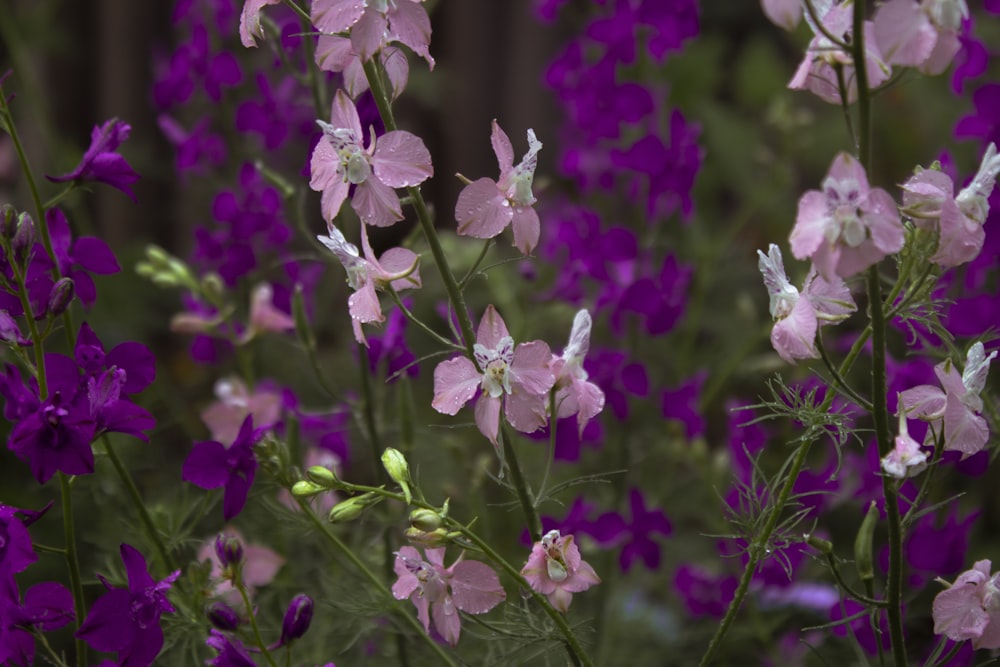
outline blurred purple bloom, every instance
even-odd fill
[[[90,274],[108,275],[120,272],[120,267],[112,251],[104,241],[96,237],[82,236],[74,240],[67,220],[61,209],[53,207],[46,212],[46,221],[49,229],[53,252],[60,272],[73,280],[76,294],[85,306],[92,306],[96,299],[96,289]],[[33,283],[34,289],[29,285],[29,291],[50,292],[53,284],[51,274],[52,262],[39,242],[35,247],[34,259],[29,270],[28,280]],[[45,313],[44,308],[40,311],[32,304],[37,317]]]
[[[258,667],[250,656],[246,649],[238,638],[223,633],[213,628],[210,632],[210,636],[205,643],[211,648],[217,651],[218,655],[207,663],[213,667]]]
[[[643,398],[649,396],[649,382],[645,367],[639,363],[630,361],[624,352],[608,349],[597,349],[591,351],[584,363],[589,376],[604,392],[607,406],[611,408],[618,420],[625,420],[629,414],[629,396]]]
[[[590,534],[603,546],[623,544],[619,560],[622,570],[626,571],[630,569],[637,558],[641,558],[645,565],[652,570],[657,570],[660,562],[660,545],[650,537],[654,534],[669,536],[672,531],[672,525],[661,509],[647,510],[641,491],[634,487],[629,493],[631,516],[631,521],[626,520],[624,516],[616,512],[604,513],[593,522]]]
[[[168,62],[161,61],[157,68],[156,80],[153,89],[154,104],[161,109],[166,110],[189,101],[197,84],[201,85],[212,102],[219,102],[222,97],[222,88],[235,86],[242,82],[243,74],[238,62],[230,52],[224,51],[212,54],[210,33],[204,25],[197,24],[192,27],[190,38],[184,41],[170,57]]]
[[[695,564],[684,564],[679,567],[674,578],[674,587],[682,600],[687,611],[692,617],[709,617],[721,619],[734,595],[738,582],[735,576],[714,575]]]
[[[116,152],[121,144],[129,137],[131,126],[114,118],[105,122],[103,126],[95,126],[92,132],[90,145],[78,165],[71,171],[59,177],[46,176],[52,182],[64,182],[77,180],[102,182],[122,191],[135,201],[135,195],[129,186],[138,180],[139,176],[122,156]]]
[[[28,566],[37,560],[37,556],[34,552],[30,536],[23,522],[17,515],[18,509],[0,503],[0,580],[16,573],[24,571]]]
[[[962,94],[966,81],[978,77],[986,71],[989,60],[989,55],[983,43],[973,37],[971,32],[972,20],[967,18],[963,23],[962,29],[958,36],[961,47],[955,58],[955,66],[951,80],[952,90],[957,94]]]
[[[258,134],[262,139],[264,148],[268,151],[277,150],[287,141],[292,129],[304,129],[303,138],[311,136],[314,127],[312,120],[313,111],[311,106],[294,102],[301,99],[300,85],[296,79],[290,76],[284,76],[274,87],[263,73],[259,73],[254,77],[260,93],[252,99],[243,102],[236,108],[235,126],[240,132]]]
[[[368,354],[370,370],[374,374],[378,374],[380,365],[385,364],[383,371],[387,377],[387,381],[395,381],[400,373],[412,378],[419,375],[419,365],[415,363],[416,358],[406,344],[405,335],[407,319],[399,309],[393,309],[389,314],[382,334],[368,334]],[[407,298],[403,302],[408,309],[412,307],[413,302],[412,298]]]
[[[223,516],[227,521],[239,514],[245,504],[249,490],[254,480],[257,464],[253,448],[260,434],[253,429],[253,415],[247,415],[234,442],[228,447],[217,441],[197,442],[183,464],[182,478],[204,489],[212,489],[224,487]]]
[[[705,431],[705,424],[699,408],[701,389],[707,377],[707,372],[700,372],[674,389],[669,388],[662,391],[662,413],[665,419],[683,422],[686,438],[690,440],[703,435]]]
[[[190,171],[197,174],[205,173],[225,163],[227,156],[227,151],[223,137],[210,129],[211,117],[205,116],[189,130],[184,129],[173,117],[162,112],[158,117],[158,124],[165,137],[176,149],[175,167],[183,175]]]
[[[35,641],[31,626],[44,633],[63,627],[74,618],[72,594],[62,585],[54,582],[45,582],[34,585],[26,591],[22,602],[14,577],[0,574],[0,664],[22,667],[31,667],[35,652]]]
[[[556,420],[556,434],[553,458],[557,461],[574,462],[579,461],[584,447],[598,449],[603,445],[604,433],[602,425],[598,420],[590,420],[581,433],[578,428],[577,420],[571,416]],[[538,431],[525,435],[530,439],[545,443],[549,443],[551,423]],[[577,530],[566,530],[567,533],[575,533]]]
[[[1000,83],[988,83],[978,88],[973,94],[973,101],[975,108],[975,113],[966,116],[959,120],[955,128],[954,133],[957,138],[979,138],[984,144],[995,143],[1000,143]]]
[[[973,511],[963,518],[959,518],[957,507],[953,505],[943,518],[936,511],[923,515],[915,522],[907,534],[904,546],[904,552],[907,565],[912,571],[907,584],[916,590],[922,587],[935,577],[950,577],[958,574],[965,566],[970,534],[975,521],[980,515],[980,511]],[[888,550],[886,547],[880,557],[884,571],[888,570]]]
[[[163,646],[164,637],[160,624],[160,614],[176,612],[165,593],[180,575],[179,569],[157,583],[149,574],[146,560],[139,551],[127,544],[122,544],[119,551],[127,573],[128,583],[127,588],[113,588],[102,576],[98,576],[108,591],[93,604],[87,617],[75,635],[97,651],[117,653],[121,667],[146,667],[152,664]]]
[[[633,314],[641,320],[647,333],[652,336],[665,334],[674,328],[686,309],[688,291],[693,271],[692,267],[680,264],[673,255],[665,256],[657,272],[656,259],[646,254],[635,262],[632,276],[622,276],[620,285],[609,286],[599,300],[599,306],[610,303],[615,305],[610,324],[615,333],[622,335],[627,315]]]

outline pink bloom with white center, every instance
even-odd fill
[[[582,592],[601,582],[593,568],[583,560],[572,535],[562,536],[558,530],[552,530],[545,534],[540,541],[535,543],[528,560],[521,573],[533,590],[547,596],[549,601],[555,608],[564,613],[568,611],[574,593]]]
[[[790,236],[790,243],[793,254],[797,259],[811,258],[820,276],[832,283],[837,276],[848,278],[876,263],[888,255],[901,251],[904,241],[904,231],[895,202],[885,190],[870,187],[863,167],[855,158],[846,153],[840,153],[835,159],[822,186],[822,191],[814,190],[807,192],[800,198],[796,222]]]
[[[881,468],[887,475],[900,479],[911,477],[918,474],[926,468],[927,453],[922,451],[919,444],[909,435],[905,410],[899,410],[899,427],[898,434],[894,441],[894,448],[891,452],[881,459]],[[902,406],[902,398],[898,403]]]
[[[259,386],[251,392],[239,378],[219,379],[213,389],[218,399],[201,413],[202,419],[208,427],[213,439],[227,444],[235,441],[243,422],[249,414],[253,416],[253,422],[258,428],[269,429],[281,419],[282,397],[278,389]]]
[[[942,73],[950,64],[961,47],[959,36],[963,19],[968,18],[969,10],[964,0],[891,0],[880,7],[874,19],[876,41],[888,64],[915,67],[924,74],[934,75]]]
[[[842,101],[835,64],[841,69],[847,89],[847,103],[853,103],[857,97],[857,85],[855,68],[851,54],[830,41],[807,13],[805,17],[813,31],[814,36],[807,49],[805,57],[788,85],[792,89],[807,89],[829,103],[841,105]],[[864,32],[866,59],[866,70],[869,87],[873,88],[888,80],[891,68],[884,62],[876,41],[873,21],[864,21]],[[851,41],[853,3],[845,2],[839,4],[823,3],[828,8],[825,12],[815,3],[823,25],[831,35]]]
[[[782,255],[777,245],[770,244],[767,256],[758,249],[759,265],[770,298],[769,309],[775,323],[770,336],[772,346],[782,359],[793,364],[799,359],[818,358],[819,353],[815,346],[815,338],[819,326],[839,322],[857,309],[848,287],[840,277],[828,282],[816,274],[815,268],[811,269],[806,279],[802,293],[790,283],[785,272]]]
[[[972,569],[961,574],[951,586],[937,595],[932,603],[932,613],[935,634],[942,634],[957,642],[972,639],[974,649],[1000,649],[1000,575],[990,575],[991,561],[982,560],[975,563]]]
[[[316,120],[324,134],[314,149],[311,159],[311,189],[322,192],[321,205],[324,218],[328,223],[336,217],[353,184],[352,206],[364,223],[376,226],[390,226],[403,218],[400,201],[393,188],[416,186],[433,175],[430,155],[422,141],[411,133],[399,130],[387,132],[376,140],[373,127],[368,149],[361,144],[363,135],[356,107],[344,91],[338,90],[332,105],[330,123]]]
[[[248,48],[254,48],[257,46],[255,37],[264,38],[263,28],[261,23],[260,14],[264,6],[278,4],[282,1],[280,0],[246,0],[240,17],[239,32],[242,44]]]
[[[345,90],[353,100],[369,89],[369,83],[363,69],[362,60],[356,52],[350,39],[334,35],[326,35],[320,34],[316,45],[315,62],[324,71],[342,73]],[[409,67],[406,55],[398,47],[387,47],[380,51],[380,60],[389,82],[391,96],[394,101],[404,90],[408,81]]]
[[[923,385],[903,391],[899,396],[907,415],[929,422],[937,429],[943,421],[945,450],[961,451],[963,459],[982,450],[989,438],[988,424],[981,415],[983,404],[980,394],[984,388],[991,361],[997,356],[997,350],[986,356],[982,342],[977,342],[969,348],[964,372],[960,375],[949,359],[935,366],[934,371],[943,389],[929,385]],[[933,433],[929,430],[928,439],[933,438]]]
[[[354,50],[365,62],[392,42],[402,43],[426,60],[432,70],[435,63],[428,51],[431,33],[431,23],[421,0],[314,0],[311,9],[311,17],[313,24],[320,32],[329,35],[349,31]]]
[[[541,428],[546,422],[547,396],[555,381],[553,374],[548,365],[551,358],[550,347],[542,341],[532,341],[515,345],[503,320],[491,304],[486,309],[477,332],[477,341],[474,346],[475,364],[466,357],[458,357],[438,364],[434,373],[434,396],[431,407],[444,414],[454,415],[476,395],[480,395],[475,407],[475,419],[478,429],[498,448],[499,417],[502,403],[507,421],[518,431],[529,433]]]
[[[589,349],[589,341],[592,325],[592,320],[587,310],[583,309],[575,315],[568,343],[560,357],[553,356],[550,366],[555,378],[557,417],[562,418],[577,415],[579,432],[582,436],[583,429],[590,420],[602,411],[605,401],[604,392],[596,385],[588,381],[588,374],[583,368],[583,361]]]
[[[538,243],[540,232],[539,218],[533,207],[536,200],[532,192],[533,177],[537,164],[537,155],[543,146],[530,128],[527,133],[529,149],[517,167],[513,165],[514,152],[509,138],[494,119],[492,123],[491,143],[500,168],[499,181],[481,178],[464,187],[457,200],[455,216],[458,223],[458,233],[484,239],[496,237],[509,225],[513,227],[514,245],[524,254],[528,256]]]
[[[392,289],[399,291],[422,286],[418,270],[419,256],[407,249],[398,247],[387,250],[379,259],[375,258],[369,243],[365,226],[361,226],[361,238],[364,256],[360,256],[357,247],[347,241],[342,232],[330,223],[328,227],[328,236],[317,237],[339,260],[347,273],[347,282],[355,291],[348,299],[349,311],[356,340],[367,347],[367,341],[361,327],[363,323],[380,323],[385,320],[376,291],[391,285]]]
[[[394,570],[398,577],[392,588],[393,596],[399,600],[409,598],[417,608],[418,618],[429,633],[431,618],[439,634],[452,646],[458,643],[461,625],[460,611],[470,614],[484,614],[506,599],[506,594],[495,571],[483,562],[458,559],[451,567],[444,567],[445,548],[426,549],[426,561],[422,558],[418,550],[410,546],[404,546],[396,555]]]
[[[225,535],[236,538],[243,546],[244,554],[241,570],[242,581],[251,596],[256,588],[269,584],[286,561],[283,557],[268,547],[256,544],[248,544],[240,532],[234,528],[227,527],[222,531]],[[215,549],[216,538],[214,537],[201,544],[197,556],[198,563],[207,560],[211,563],[211,577],[214,583],[213,595],[221,598],[236,609],[242,609],[244,605],[240,593],[223,575],[223,568]]]

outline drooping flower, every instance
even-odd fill
[[[991,560],[980,560],[974,564],[973,568],[961,574],[950,587],[938,594],[933,601],[932,610],[935,634],[942,634],[957,642],[971,640],[974,649],[986,648],[993,649],[1000,648],[1000,575],[990,575]]]
[[[571,603],[573,594],[584,591],[601,582],[599,578],[591,566],[582,559],[572,535],[562,536],[558,530],[551,530],[534,544],[528,560],[521,573],[533,590],[547,596],[550,603],[561,612],[566,613]]]
[[[347,273],[348,283],[355,291],[349,298],[348,303],[354,334],[357,342],[368,346],[361,325],[365,323],[380,323],[384,321],[378,296],[376,292],[390,286],[397,291],[421,287],[421,282],[418,268],[419,256],[407,249],[399,247],[388,250],[377,260],[369,244],[366,227],[362,224],[361,237],[364,258],[360,257],[357,247],[347,241],[342,232],[332,224],[328,222],[328,235],[317,237],[339,260]]]
[[[876,42],[888,65],[914,66],[921,72],[930,75],[940,74],[950,65],[961,46],[959,35],[963,19],[968,19],[969,13],[965,0],[890,0],[879,8],[873,20]]]
[[[790,243],[793,254],[797,259],[811,258],[820,276],[832,284],[837,277],[848,278],[872,265],[888,255],[901,251],[904,241],[904,231],[895,202],[884,189],[870,188],[864,168],[855,158],[846,153],[840,153],[835,159],[822,186],[822,191],[810,190],[799,199],[797,218],[790,237]]]
[[[130,185],[138,180],[139,176],[117,151],[120,145],[127,140],[131,130],[131,126],[115,118],[107,121],[101,126],[95,126],[92,131],[91,143],[78,164],[73,170],[61,176],[46,176],[52,182],[64,182],[77,180],[102,182],[122,191],[135,201],[135,196]]]
[[[392,41],[404,44],[426,60],[432,70],[435,63],[429,52],[431,29],[430,19],[422,5],[423,0],[375,0],[364,2],[353,0],[316,0],[311,6],[311,16],[314,26],[322,33],[329,35],[348,32],[354,49],[363,61],[370,60],[374,54],[382,50]]]
[[[394,570],[398,577],[392,588],[394,598],[401,600],[409,598],[417,609],[418,617],[425,629],[429,632],[431,618],[438,633],[452,646],[458,643],[461,627],[460,611],[470,614],[484,614],[506,599],[506,594],[495,571],[483,562],[460,559],[448,567],[444,566],[445,548],[425,549],[426,561],[415,547],[403,546],[396,555]]]
[[[124,588],[114,588],[102,577],[98,575],[108,591],[93,604],[87,617],[75,635],[97,651],[118,653],[119,664],[131,667],[146,667],[154,662],[163,645],[164,637],[160,624],[160,618],[163,613],[175,613],[175,609],[166,596],[166,592],[180,575],[180,571],[175,571],[159,582],[155,581],[149,573],[146,561],[140,552],[128,544],[121,544],[120,552],[128,578],[128,586]]]
[[[767,256],[758,249],[759,267],[770,297],[769,310],[775,321],[770,338],[775,351],[788,363],[795,363],[797,359],[819,358],[819,353],[815,346],[816,333],[820,325],[842,320],[855,310],[856,306],[844,281],[836,276],[829,282],[818,275],[813,267],[807,277],[801,294],[789,281],[785,272],[782,255],[777,245],[770,244]]]
[[[515,345],[502,318],[493,306],[488,305],[478,329],[474,351],[476,363],[463,356],[440,363],[435,369],[433,408],[442,414],[454,415],[476,395],[480,394],[475,409],[475,420],[480,431],[497,448],[501,403],[507,420],[516,430],[528,433],[535,431],[546,422],[547,394],[556,381],[548,365],[552,354],[544,341],[532,341]]]
[[[363,146],[363,133],[357,109],[346,93],[339,89],[332,104],[330,123],[316,120],[324,134],[312,152],[310,188],[322,192],[321,205],[324,218],[329,224],[336,217],[353,184],[352,206],[364,223],[376,226],[389,226],[403,219],[400,201],[393,188],[416,186],[433,175],[430,154],[420,138],[406,131],[396,130],[385,133],[376,140],[372,129],[368,149]]]
[[[985,386],[990,363],[999,354],[995,350],[987,356],[982,342],[976,342],[969,349],[964,370],[961,375],[949,359],[935,366],[934,370],[942,389],[927,384],[902,391],[899,398],[907,415],[927,421],[938,428],[943,422],[944,448],[961,452],[964,459],[982,450],[989,438],[988,424],[981,414],[983,404],[980,394]],[[933,432],[928,430],[928,439],[933,438]]]
[[[499,179],[481,178],[464,187],[457,200],[455,215],[458,225],[457,233],[484,239],[496,237],[510,224],[513,229],[515,246],[525,255],[529,255],[538,242],[540,231],[539,217],[533,206],[536,200],[532,191],[532,186],[538,153],[543,146],[530,128],[527,133],[530,148],[516,168],[513,163],[514,153],[510,139],[494,119],[492,123],[491,141],[500,169]]]
[[[589,312],[584,309],[577,312],[574,318],[568,343],[561,356],[553,357],[550,367],[555,378],[556,394],[555,398],[557,418],[564,418],[577,415],[578,431],[581,436],[586,425],[591,419],[601,412],[604,406],[604,392],[595,384],[588,381],[588,375],[582,366],[588,351],[592,322]]]
[[[927,453],[922,451],[919,444],[908,433],[906,410],[900,408],[898,434],[894,440],[894,449],[881,459],[881,468],[887,474],[900,480],[920,473],[926,466]],[[897,403],[902,404],[901,397]]]
[[[239,30],[241,41],[244,47],[253,48],[257,46],[255,38],[265,38],[263,27],[261,23],[260,14],[265,6],[270,5],[279,4],[281,0],[246,0],[240,17]]]
[[[259,437],[259,431],[254,431],[252,415],[248,415],[244,421],[236,438],[228,448],[218,441],[197,442],[183,464],[182,478],[204,489],[212,489],[224,487],[223,516],[227,521],[239,514],[245,504],[249,490],[254,480],[257,464],[253,448]]]
[[[63,585],[53,582],[44,582],[34,585],[25,592],[22,600],[15,579],[0,572],[0,665],[31,666],[35,653],[35,638],[32,630],[47,632],[61,628],[74,619],[73,595]]]

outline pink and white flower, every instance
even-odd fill
[[[372,56],[393,42],[402,43],[426,60],[432,70],[435,63],[429,52],[431,25],[428,15],[422,4],[423,0],[314,0],[311,9],[311,17],[313,24],[320,32],[328,35],[349,32],[354,51],[365,61],[370,60]]]
[[[935,366],[934,371],[942,388],[927,385],[923,385],[903,391],[900,395],[901,404],[908,415],[931,423],[938,431],[943,422],[944,436],[944,449],[960,451],[963,459],[982,450],[990,437],[987,422],[981,415],[983,404],[980,394],[984,388],[991,361],[998,355],[996,350],[987,356],[982,342],[977,342],[969,348],[964,372],[960,375],[949,359]],[[929,430],[928,439],[933,438],[933,433]]]
[[[848,278],[874,264],[890,254],[901,251],[904,241],[904,231],[895,202],[885,190],[870,187],[863,167],[855,158],[846,153],[841,153],[835,159],[822,186],[822,191],[810,190],[800,198],[796,221],[790,236],[790,243],[793,254],[797,259],[811,258],[819,274],[830,283],[838,277]]]
[[[605,401],[604,393],[598,386],[588,380],[588,375],[583,366],[583,361],[589,349],[589,341],[592,325],[592,320],[587,310],[583,309],[575,314],[568,343],[561,356],[553,356],[550,366],[554,376],[556,392],[555,399],[557,417],[562,419],[577,414],[578,427],[581,436],[586,423],[602,411]]]
[[[574,593],[582,592],[601,582],[593,568],[583,560],[572,535],[562,536],[558,530],[552,530],[545,534],[540,541],[534,544],[530,556],[521,573],[533,590],[546,596],[553,607],[564,613],[568,611]]]
[[[484,614],[506,599],[506,594],[494,570],[484,563],[472,560],[458,560],[448,568],[444,566],[445,548],[426,549],[426,561],[415,547],[405,546],[396,555],[394,570],[398,577],[392,588],[393,596],[399,600],[410,599],[417,608],[418,618],[429,633],[431,618],[439,634],[452,646],[458,643],[461,626],[460,611],[470,614]]]
[[[776,25],[788,31],[794,30],[802,19],[803,13],[803,0],[761,0],[762,10],[769,20]],[[831,4],[831,0],[817,0],[813,3],[822,16],[821,4]]]
[[[365,226],[361,225],[361,238],[364,255],[362,259],[356,246],[348,242],[341,231],[330,222],[327,235],[317,237],[339,260],[347,273],[347,283],[355,290],[348,300],[349,311],[356,340],[367,347],[367,343],[361,325],[365,323],[380,323],[385,320],[376,290],[382,290],[388,286],[397,291],[421,287],[421,282],[418,269],[419,256],[407,249],[398,247],[387,250],[379,259],[375,258],[369,243]]]
[[[254,48],[257,46],[255,38],[264,38],[263,28],[261,23],[260,14],[264,6],[278,4],[282,1],[280,0],[246,0],[240,17],[239,32],[243,46],[249,48]]]
[[[311,188],[322,193],[321,206],[324,219],[329,223],[336,217],[353,184],[352,206],[364,223],[376,226],[390,226],[403,218],[400,201],[393,188],[416,186],[433,175],[430,155],[422,141],[411,133],[399,130],[387,132],[376,140],[373,127],[369,129],[371,136],[367,150],[362,143],[363,133],[356,107],[344,91],[338,90],[332,105],[330,123],[316,120],[324,134],[314,149],[311,159]]]
[[[496,237],[509,225],[513,227],[514,245],[524,254],[528,256],[538,243],[540,232],[539,218],[533,207],[536,200],[532,192],[532,185],[537,162],[537,155],[543,146],[530,128],[527,132],[529,149],[517,167],[513,165],[514,152],[509,138],[494,119],[492,123],[491,143],[499,164],[500,174],[498,182],[488,178],[481,178],[467,185],[460,193],[457,201],[455,214],[458,225],[457,233],[483,239]]]
[[[927,453],[921,450],[919,444],[909,435],[906,414],[906,410],[900,410],[898,434],[894,441],[894,449],[879,461],[882,469],[887,475],[900,479],[911,477],[918,474],[926,468]],[[902,398],[898,403],[902,406]]]
[[[254,424],[259,428],[268,429],[275,425],[281,418],[283,403],[281,392],[277,388],[259,385],[251,392],[239,378],[220,379],[215,383],[214,392],[218,400],[201,412],[202,419],[208,427],[213,440],[225,443],[234,442],[247,415],[252,415]]]
[[[819,353],[815,346],[815,338],[819,326],[839,322],[857,309],[846,283],[840,277],[828,282],[817,274],[813,267],[806,279],[802,293],[790,283],[785,272],[782,255],[777,245],[770,244],[767,256],[758,249],[759,260],[758,264],[770,297],[769,310],[775,321],[770,337],[772,345],[782,359],[793,364],[799,359],[818,358]]]
[[[542,341],[532,341],[515,345],[502,318],[491,304],[486,309],[479,325],[474,351],[476,363],[465,357],[457,357],[441,363],[435,368],[433,408],[442,414],[454,415],[479,393],[475,409],[475,421],[480,431],[497,447],[501,404],[507,421],[518,431],[529,433],[541,428],[546,423],[547,395],[556,381],[549,366],[551,355],[550,347]]]
[[[934,622],[934,633],[944,635],[956,642],[972,640],[974,649],[1000,649],[1000,574],[990,575],[991,560],[982,560],[975,563],[972,569],[961,574],[950,587],[938,594],[932,603],[932,615]]]
[[[342,73],[345,90],[353,100],[369,89],[369,83],[363,69],[363,62],[355,50],[350,39],[336,35],[321,34],[316,42],[315,63],[324,71]],[[408,81],[409,67],[407,57],[401,49],[389,46],[380,51],[380,60],[388,80],[392,99],[395,100],[404,90]]]
[[[874,18],[875,39],[888,64],[914,67],[925,74],[934,75],[942,73],[951,63],[961,46],[959,35],[963,19],[968,18],[970,12],[964,0],[890,0],[880,7]]]

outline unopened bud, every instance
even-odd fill
[[[440,528],[442,523],[442,517],[437,511],[420,508],[412,511],[409,516],[410,525],[422,531],[432,532]]]
[[[399,484],[403,491],[407,504],[412,501],[409,483],[411,482],[408,465],[404,455],[396,449],[389,447],[383,452],[381,459],[384,466],[391,479]]]
[[[826,556],[833,553],[833,546],[831,542],[818,537],[812,534],[805,534],[804,538],[807,544]]]
[[[239,616],[231,607],[223,602],[217,601],[210,604],[205,610],[206,616],[211,624],[219,630],[231,632],[237,630],[241,623]]]
[[[5,203],[0,208],[0,234],[7,240],[11,240],[16,232],[17,224],[17,211],[11,204]]]
[[[297,497],[308,497],[320,493],[325,492],[327,488],[307,480],[300,480],[294,484],[291,490],[292,494]]]
[[[857,533],[854,546],[856,568],[860,579],[864,581],[870,581],[874,578],[873,547],[874,531],[879,518],[879,514],[876,503],[872,501]]]
[[[330,522],[337,523],[342,523],[354,520],[369,506],[381,501],[381,496],[373,493],[366,493],[361,495],[348,499],[337,504],[331,509],[328,517]]]
[[[12,249],[15,255],[22,258],[26,256],[34,244],[35,240],[35,232],[33,220],[29,214],[22,212],[17,219],[16,228],[12,243]]]
[[[72,301],[75,295],[75,285],[73,280],[68,277],[63,277],[56,282],[51,289],[48,298],[48,312],[53,316],[59,316],[64,313]]]
[[[294,597],[290,603],[283,618],[281,638],[279,643],[283,645],[304,635],[310,626],[313,615],[314,605],[313,599],[303,593]]]
[[[410,543],[429,548],[435,548],[445,546],[450,538],[454,535],[442,527],[432,531],[425,531],[411,525],[404,533],[406,538]]]
[[[211,272],[203,277],[201,283],[201,288],[209,302],[216,304],[220,303],[223,299],[225,291],[225,286],[222,279],[217,273]]]
[[[339,481],[335,474],[331,469],[324,466],[317,465],[309,468],[306,472],[309,481],[326,489],[333,488],[339,485]]]
[[[227,568],[238,565],[242,562],[244,555],[244,548],[239,539],[233,536],[224,534],[219,534],[216,539],[214,546],[216,555],[223,568]]]

